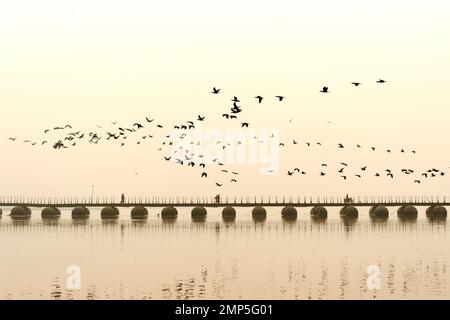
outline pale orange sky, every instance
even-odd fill
[[[447,194],[449,186],[448,176],[417,185],[412,183],[411,178],[375,179],[371,173],[388,168],[397,170],[406,166],[419,171],[433,167],[450,170],[449,152],[447,146],[450,93],[447,77],[450,72],[449,15],[450,4],[445,1],[322,1],[315,3],[304,1],[214,1],[169,2],[141,1],[22,1],[0,4],[0,107],[0,146],[2,155],[0,194],[47,195],[86,195],[94,183],[96,194],[115,195],[216,194],[335,194],[351,193],[364,195],[393,194]],[[261,176],[258,167],[236,167],[240,174],[238,183],[216,188],[213,181],[225,180],[222,176],[200,179],[199,170],[171,165],[163,160],[156,137],[152,143],[124,148],[112,144],[86,145],[61,151],[9,142],[6,138],[17,136],[19,140],[43,138],[43,129],[69,123],[77,130],[88,131],[116,120],[126,126],[136,121],[143,122],[147,116],[167,125],[195,119],[198,113],[207,116],[206,127],[225,129],[231,125],[219,117],[231,107],[230,98],[238,96],[245,111],[242,120],[248,120],[253,128],[279,129],[282,141],[300,140],[299,146],[288,145],[280,155],[280,173],[274,176]],[[367,164],[371,177],[342,181],[336,171],[340,160],[353,165],[350,173]],[[296,166],[312,173],[304,177],[286,177],[286,171]],[[372,145],[398,151],[389,156],[383,151],[372,153],[366,148]],[[323,149],[304,148],[304,141],[322,141]],[[322,178],[317,175],[323,162],[329,163],[328,175]],[[398,154],[401,147],[418,150],[416,156]],[[253,97],[259,94],[268,98],[259,106]],[[273,97],[278,94],[286,96],[287,100],[278,104]],[[219,95],[210,94],[213,85],[223,89]],[[328,95],[317,92],[325,85],[331,89]],[[353,149],[337,150],[338,141]],[[374,82],[381,77],[388,82],[381,86]],[[363,82],[357,89],[349,84],[353,81]],[[365,149],[359,152],[353,147],[358,142]]]

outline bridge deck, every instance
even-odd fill
[[[22,205],[32,207],[45,207],[49,206],[62,207],[74,207],[78,206],[97,207],[113,206],[120,207],[131,207],[135,206],[156,207],[172,206],[183,207],[192,207],[196,206],[211,207],[222,207],[226,206],[247,207],[263,206],[268,207],[279,207],[291,205],[297,207],[312,207],[316,206],[337,207],[341,207],[350,204],[355,206],[368,207],[377,205],[392,206],[414,205],[415,206],[428,206],[435,205],[450,206],[450,202],[446,202],[446,197],[419,196],[374,196],[354,197],[351,203],[345,201],[344,197],[286,197],[223,197],[220,202],[216,202],[214,197],[128,197],[124,203],[118,201],[113,197],[52,197],[48,198],[38,197],[0,197],[0,206],[5,207]]]

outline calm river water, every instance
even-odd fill
[[[368,218],[368,208],[360,208],[359,220],[351,222],[341,220],[337,209],[329,209],[328,220],[320,222],[311,220],[308,208],[300,208],[297,221],[283,221],[280,216],[281,208],[268,208],[268,218],[261,223],[251,219],[251,208],[237,208],[236,222],[223,222],[220,209],[208,209],[208,218],[202,222],[193,222],[190,217],[190,208],[180,208],[177,221],[162,221],[159,216],[160,209],[149,209],[149,218],[143,221],[130,220],[130,209],[121,209],[120,219],[113,221],[101,221],[98,209],[91,209],[91,218],[86,221],[72,221],[69,210],[62,210],[62,217],[56,221],[41,220],[40,210],[33,210],[33,217],[27,221],[14,221],[8,216],[10,208],[4,208],[0,222],[0,299],[404,299],[450,299],[450,275],[447,268],[450,258],[450,239],[445,222],[429,222],[425,216],[425,208],[419,208],[419,218],[415,221],[400,221],[393,207],[388,221],[375,223]],[[67,268],[72,265],[80,266],[81,289],[72,290],[67,288]],[[366,269],[372,265],[379,266],[381,285],[378,289],[369,289],[367,283],[369,275]]]

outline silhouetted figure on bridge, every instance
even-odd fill
[[[125,202],[125,196],[122,192],[121,197],[121,202],[119,203],[124,204]]]
[[[219,194],[215,196],[215,201],[216,203],[220,203],[220,195]]]

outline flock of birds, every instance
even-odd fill
[[[75,147],[83,141],[92,144],[97,144],[102,141],[115,142],[121,147],[131,144],[142,144],[146,141],[152,141],[162,136],[163,138],[156,147],[158,151],[165,152],[167,148],[172,149],[170,154],[163,155],[164,160],[178,165],[199,168],[199,176],[203,179],[210,177],[211,168],[215,168],[216,178],[214,182],[217,187],[223,186],[225,182],[237,184],[239,172],[225,169],[224,164],[219,158],[207,159],[205,155],[193,152],[193,145],[200,145],[201,141],[189,141],[188,136],[189,130],[195,129],[195,122],[202,122],[206,120],[206,116],[198,114],[195,119],[169,126],[158,123],[147,117],[140,122],[136,122],[126,126],[121,125],[118,121],[112,121],[107,131],[100,132],[103,126],[97,125],[97,129],[90,131],[74,130],[70,124],[55,127],[42,131],[46,136],[52,133],[59,135],[56,141],[50,142],[50,138],[44,138],[38,141],[27,139],[21,142],[34,146],[39,145],[43,146],[50,145],[57,150]],[[419,185],[423,179],[446,176],[446,172],[440,169],[432,168],[422,171],[409,168],[402,168],[397,172],[389,168],[371,173],[374,177],[385,177],[393,179],[399,175],[420,175],[411,180]],[[345,181],[351,177],[361,179],[369,174],[368,166],[359,167],[356,171],[351,172],[347,162],[338,162],[339,169],[335,172]],[[238,120],[244,110],[238,97],[234,96],[231,100],[232,104],[229,111],[222,113],[222,118],[229,120]],[[311,173],[297,167],[287,171],[287,176],[306,175]],[[317,176],[323,177],[328,174],[328,163],[321,163]],[[312,145],[322,146],[322,142],[302,142],[305,147],[312,147]],[[225,143],[217,140],[217,145],[224,149],[231,146],[231,143]],[[287,97],[277,94],[274,98],[277,102],[283,102]],[[259,105],[264,102],[265,97],[258,95],[254,97]],[[239,127],[246,128],[250,126],[250,122],[242,120]],[[221,93],[221,89],[214,87],[210,93],[217,95]],[[328,86],[323,86],[319,93],[330,93]],[[416,154],[415,150],[407,150],[402,148],[399,152]],[[338,143],[336,149],[342,149],[347,148],[343,143]],[[300,141],[292,139],[292,145],[300,145]],[[279,147],[285,147],[289,142],[279,142]],[[356,88],[362,84],[359,82],[350,82]],[[16,142],[18,137],[9,137],[10,142]],[[164,129],[172,130],[161,135],[157,131],[163,132]],[[369,146],[372,152],[379,150],[374,146]],[[361,149],[364,147],[356,143],[355,149]],[[387,148],[384,152],[391,153],[395,150]],[[382,84],[387,81],[380,79],[376,83]],[[237,146],[244,142],[237,140]],[[185,139],[187,143],[179,143]]]

